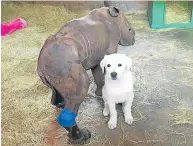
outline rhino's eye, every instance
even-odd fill
[[[129,28],[129,31],[131,31],[131,28]]]
[[[118,64],[119,67],[123,66],[121,65],[123,64]]]
[[[112,65],[108,64],[107,67],[110,67]]]

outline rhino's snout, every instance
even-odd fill
[[[131,39],[130,36],[127,40],[125,39],[121,39],[118,44],[124,46],[130,46],[135,44],[135,37],[134,35]]]

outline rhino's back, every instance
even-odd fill
[[[93,18],[92,18],[88,16],[77,19],[76,19],[69,22],[56,34],[56,36],[61,35],[61,33],[67,37],[73,39],[77,44],[78,48],[77,48],[80,55],[80,58],[84,67],[87,69],[88,69],[95,65],[99,63],[102,58],[103,58],[105,53],[108,48],[109,44],[109,38],[108,33],[106,29],[104,24],[101,21],[97,20],[93,20]]]

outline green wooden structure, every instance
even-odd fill
[[[181,2],[181,4],[183,7],[190,8],[191,10],[190,23],[166,23],[166,7],[167,1],[149,1],[148,4],[148,9],[147,13],[149,22],[151,28],[155,29],[168,28],[193,28],[193,2],[184,2],[186,1]]]

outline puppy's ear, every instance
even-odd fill
[[[125,56],[126,64],[126,71],[131,71],[132,67],[132,61],[129,57],[125,55],[126,57]]]
[[[106,54],[102,60],[101,59],[100,66],[102,70],[103,75],[105,72],[106,59],[106,55],[107,56]]]

